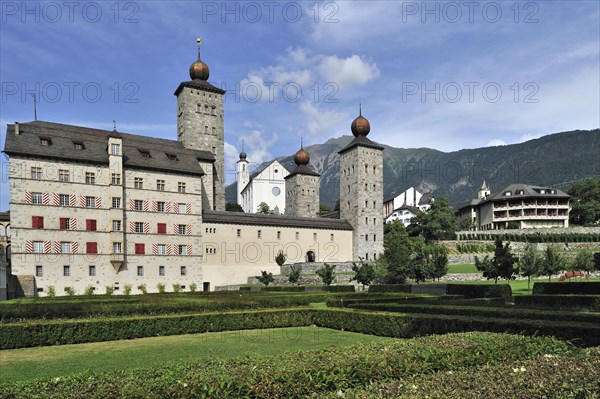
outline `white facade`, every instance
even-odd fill
[[[393,211],[385,220],[385,224],[390,224],[397,220],[399,220],[405,226],[411,225],[411,219],[417,215],[420,210],[414,207],[402,207]]]
[[[237,163],[236,179],[237,187],[237,203],[243,207],[243,202],[242,191],[246,186],[249,182],[249,164],[245,157],[240,156],[240,160]]]
[[[260,172],[255,174],[251,177],[249,183],[241,190],[242,202],[242,207],[245,213],[256,213],[258,205],[262,202],[268,204],[270,209],[280,214],[285,211],[285,177],[290,173],[282,164],[275,160]]]
[[[384,217],[388,217],[399,208],[405,206],[409,206],[414,207],[421,211],[424,211],[430,208],[429,200],[428,202],[424,197],[423,199],[424,194],[420,192],[413,187],[410,188],[393,198],[384,201]]]

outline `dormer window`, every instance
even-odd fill
[[[178,161],[177,156],[174,154],[166,154],[167,158],[171,161]]]
[[[84,150],[85,148],[83,142],[73,142],[74,148],[76,150]]]
[[[506,191],[504,194],[504,196],[511,196],[511,191]]]
[[[524,190],[518,190],[517,193],[517,195],[524,195]]]
[[[540,192],[540,194],[545,194],[545,190],[543,189],[541,189]]]
[[[151,158],[151,156],[149,152],[150,151],[142,150],[138,150],[140,153],[142,158]]]
[[[44,146],[48,146],[52,145],[52,142],[50,138],[44,138],[40,137],[39,139],[40,141],[40,145]]]

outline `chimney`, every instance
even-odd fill
[[[20,122],[15,122],[14,125],[14,129],[15,135],[19,135],[20,134],[19,123]]]

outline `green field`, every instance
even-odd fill
[[[476,273],[481,273],[476,269],[475,264],[457,264],[453,265],[448,265],[448,274],[457,274]]]
[[[511,287],[513,295],[528,295],[528,284],[527,280],[514,280],[510,281],[504,280],[498,280],[498,284],[509,284]],[[483,280],[485,281],[465,282],[461,282],[461,284],[492,284],[495,282],[492,280]],[[535,282],[548,282],[548,278],[537,278],[531,280],[531,290]],[[589,281],[600,281],[600,278],[591,278]],[[584,279],[572,279],[573,282],[578,281],[588,281]],[[556,278],[551,281],[556,283]],[[565,282],[566,285],[570,282]]]
[[[226,332],[144,338],[130,340],[5,350],[0,352],[0,384],[18,381],[27,381],[40,378],[52,378],[90,370],[98,372],[159,366],[172,362],[197,361],[212,359],[227,359],[265,355],[274,355],[286,352],[296,352],[344,347],[364,343],[395,341],[395,339],[314,327],[232,331]]]

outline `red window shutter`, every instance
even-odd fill
[[[91,231],[96,231],[96,220],[88,219],[86,219],[86,230]]]
[[[135,246],[135,254],[145,254],[145,244],[143,243],[136,243]]]
[[[96,231],[97,230],[96,225],[96,220],[91,220],[91,229],[92,231]]]
[[[91,254],[96,254],[97,252],[97,243],[95,242],[87,242],[86,245],[86,253]]]
[[[91,228],[90,229],[91,224],[91,220],[90,219],[86,219],[86,230],[88,230],[88,232]]]
[[[36,216],[32,216],[32,225],[31,223],[32,228],[37,228],[37,218]]]
[[[158,223],[157,226],[157,232],[160,234],[166,234],[166,223]]]
[[[38,228],[43,229],[44,227],[44,218],[42,217],[38,217]]]
[[[41,229],[44,227],[43,218],[44,217],[36,216],[32,216],[32,228],[36,228]]]
[[[60,218],[60,229],[64,230],[65,228],[66,230],[66,218]]]

